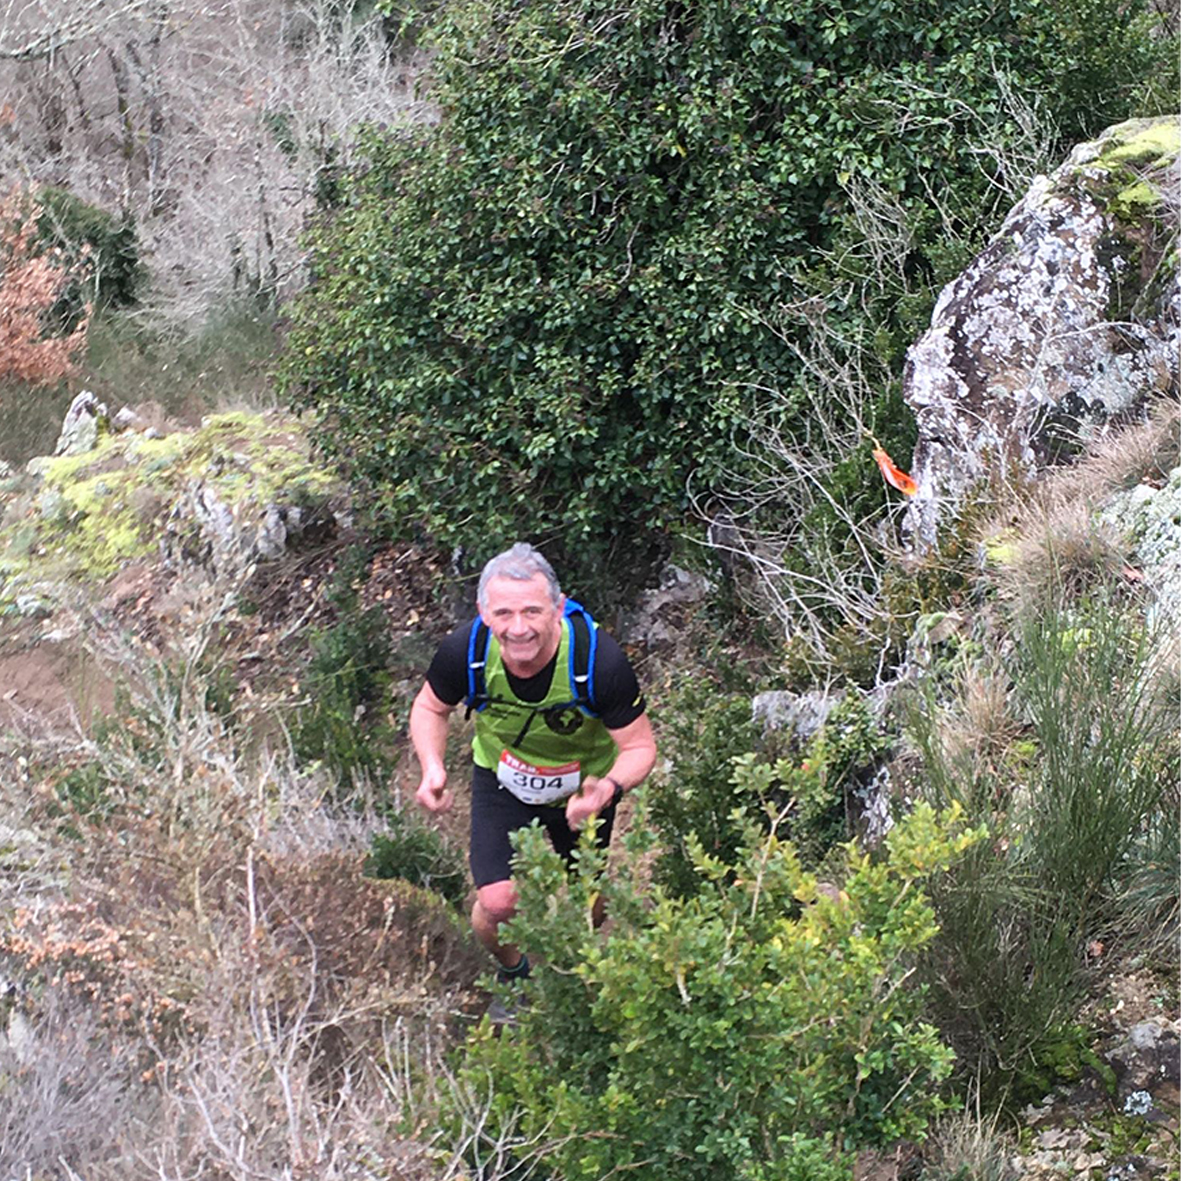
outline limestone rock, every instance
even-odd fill
[[[844,693],[830,694],[819,691],[797,694],[786,691],[771,691],[757,695],[752,701],[752,718],[764,731],[789,732],[797,741],[805,741],[811,737],[824,725],[832,711],[843,699]]]
[[[244,534],[233,508],[221,498],[212,483],[198,479],[192,481],[170,511],[161,544],[162,556],[170,563],[190,562],[208,566],[217,571],[227,571],[247,563],[251,542]]]
[[[41,519],[45,521],[55,520],[62,515],[66,507],[65,499],[59,488],[51,486],[42,491],[37,500],[37,506]]]
[[[15,610],[23,617],[39,619],[46,618],[53,614],[53,605],[42,595],[32,592],[28,592],[17,595],[15,601]]]
[[[248,500],[232,504],[223,499],[213,481],[197,479],[193,481],[171,509],[161,542],[161,553],[169,564],[195,563],[223,573],[241,570],[258,560],[273,560],[282,556],[300,539],[330,536],[338,529],[339,519],[328,501],[311,511],[297,506],[271,502],[260,510],[258,503]]]
[[[671,564],[662,571],[659,587],[644,591],[634,609],[624,620],[619,634],[622,642],[659,645],[672,643],[681,631],[684,615],[707,598],[713,588],[711,582],[703,575],[690,572]]]
[[[140,427],[143,422],[131,407],[123,406],[111,420],[112,431],[119,432]]]
[[[1173,1025],[1156,1019],[1139,1023],[1129,1030],[1126,1037],[1106,1055],[1117,1076],[1119,1104],[1126,1113],[1144,1115],[1175,1113],[1178,1101],[1178,1086],[1181,1081],[1178,1056],[1181,1045]]]
[[[272,560],[282,555],[286,548],[288,532],[283,511],[275,503],[267,506],[259,529],[256,544],[261,557]]]
[[[1106,423],[1134,415],[1150,397],[1177,386],[1176,352],[1181,338],[1181,283],[1175,251],[1167,256],[1171,220],[1158,189],[1177,168],[1181,134],[1177,117],[1123,123],[1077,149],[1052,176],[1039,178],[1006,219],[999,233],[963,274],[941,292],[928,332],[910,349],[902,390],[918,421],[919,437],[910,469],[919,489],[908,504],[905,530],[918,550],[935,545],[938,524],[974,487],[1005,485],[1031,476],[1101,430]]]
[[[1159,488],[1144,483],[1116,495],[1100,515],[1100,521],[1116,525],[1131,542],[1142,568],[1145,583],[1152,592],[1159,609],[1171,613],[1175,620],[1181,613],[1181,466],[1172,471],[1166,484]]]
[[[107,408],[89,391],[82,391],[73,400],[65,416],[54,454],[58,456],[78,455],[94,449],[98,440],[99,422],[107,417]]]

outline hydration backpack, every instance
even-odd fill
[[[592,616],[575,600],[567,598],[563,614],[563,623],[570,628],[569,659],[569,677],[575,696],[569,705],[577,706],[587,717],[598,718],[599,714],[595,706],[593,685],[597,638],[597,625]],[[485,669],[491,632],[478,615],[472,625],[469,637],[467,665],[468,691],[465,700],[467,718],[474,711],[480,713],[493,701],[486,688]]]

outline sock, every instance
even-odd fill
[[[500,966],[497,974],[499,979],[504,982],[528,979],[530,974],[530,966],[526,955],[522,953],[519,962],[511,969]]]

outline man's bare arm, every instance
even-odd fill
[[[428,683],[424,683],[411,708],[409,723],[410,738],[422,770],[422,777],[415,796],[421,806],[433,813],[447,811],[453,804],[453,794],[447,787],[445,756],[449,718],[455,707],[444,702],[436,695]]]
[[[578,828],[587,817],[595,815],[610,804],[614,791],[612,780],[626,790],[636,787],[645,779],[655,765],[657,750],[650,722],[645,713],[621,729],[609,731],[618,748],[617,758],[604,777],[586,777],[579,793],[571,797],[566,806],[567,821],[572,828]]]

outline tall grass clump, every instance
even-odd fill
[[[990,842],[976,846],[932,891],[941,930],[927,958],[927,976],[942,1024],[990,1100],[1038,1097],[1053,1078],[1048,1063],[1071,1036],[1069,1019],[1086,990],[1092,970],[1087,948],[1117,946],[1150,937],[1151,915],[1169,911],[1168,889],[1147,889],[1145,873],[1171,831],[1167,813],[1181,766],[1175,722],[1161,678],[1162,637],[1145,623],[1139,608],[1107,587],[1085,600],[1054,598],[1017,620],[1015,641],[1000,666],[1010,685],[1007,708],[1014,723],[1006,748],[985,759],[959,735],[949,741],[948,711],[931,703],[912,714],[911,728],[923,757],[922,792],[938,804],[957,803],[990,828]],[[1135,899],[1154,898],[1135,915]]]

